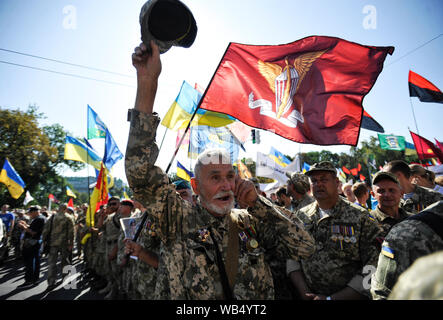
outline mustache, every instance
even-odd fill
[[[222,191],[213,196],[212,200],[213,200],[225,197],[227,196],[234,197],[234,193],[230,190],[231,191]]]

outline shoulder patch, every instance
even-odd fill
[[[381,253],[387,257],[393,259],[394,257],[394,250],[390,248],[387,246],[382,246],[382,248]]]

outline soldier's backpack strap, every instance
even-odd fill
[[[211,238],[214,244],[216,253],[216,259],[217,265],[219,269],[221,279],[224,295],[226,300],[235,300],[235,298],[231,289],[229,285],[229,283],[225,268],[220,251],[219,250],[218,244],[213,234],[214,234],[212,229],[210,226],[208,229]]]
[[[443,218],[431,212],[427,211],[422,212],[407,218],[406,220],[417,220],[422,222],[429,226],[443,241]]]
[[[235,283],[235,279],[238,271],[239,247],[239,241],[238,234],[239,232],[237,224],[233,219],[232,215],[230,215],[228,231],[228,247],[226,261],[226,270],[230,288],[233,289]]]

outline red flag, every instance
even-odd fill
[[[410,70],[409,72],[408,81],[410,97],[418,97],[421,102],[432,102],[443,103],[443,94],[436,86],[426,79]]]
[[[344,165],[342,168],[343,172],[347,174],[351,174],[351,173]]]
[[[49,194],[48,197],[51,201],[54,201],[55,200],[55,196],[53,194]]]
[[[342,144],[357,145],[363,111],[362,104],[363,97],[369,92],[381,71],[387,54],[392,54],[394,48],[366,46],[333,37],[312,36],[288,44],[272,46],[230,43],[201,101],[200,108],[228,114],[250,126],[271,131],[283,137],[294,141],[321,145]]]
[[[441,163],[442,161],[443,163],[443,151],[442,151],[430,141],[410,131],[411,136],[417,152],[418,158],[423,160],[424,159],[434,158],[437,157]]]
[[[443,153],[443,143],[434,138],[436,142],[436,144],[440,149]]]
[[[361,171],[361,165],[359,162],[357,168],[358,172]]]
[[[358,175],[358,171],[357,168],[354,168],[350,170],[350,171],[353,176],[357,176]]]
[[[74,207],[73,198],[70,198],[68,202],[68,207],[72,207],[73,208]]]
[[[365,181],[366,177],[365,179],[365,175],[364,177],[361,173],[360,175],[360,179],[361,181]]]

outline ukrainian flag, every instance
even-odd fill
[[[271,147],[269,157],[282,167],[284,167],[288,166],[291,162],[287,157],[273,147]]]
[[[66,187],[66,192],[67,196],[71,197],[76,198],[76,196],[72,190],[67,186]]]
[[[79,140],[69,136],[66,136],[65,145],[64,155],[64,159],[78,161],[90,164],[95,168],[99,170],[101,169],[101,163],[102,159],[95,151],[95,150],[89,147],[84,143]]]
[[[179,94],[162,120],[161,124],[169,129],[176,130],[179,128],[185,128],[188,124],[200,101],[202,94],[185,81],[183,81]],[[235,121],[235,119],[227,115],[220,113],[198,109],[191,125],[204,125],[214,127],[222,127]]]
[[[408,143],[410,142],[405,141],[405,155],[415,155],[417,154],[415,146],[413,143]]]
[[[194,175],[189,171],[178,161],[177,162],[177,176],[189,182]]]
[[[15,170],[9,162],[7,158],[6,158],[1,172],[0,175],[0,182],[5,184],[7,187],[11,195],[14,199],[18,199],[24,191],[25,185],[25,184],[22,179]]]
[[[305,173],[310,170],[310,165],[305,162],[304,163],[302,168],[302,172]]]
[[[381,253],[386,256],[392,259],[394,258],[394,251],[390,248],[387,246],[382,246],[382,248]]]

